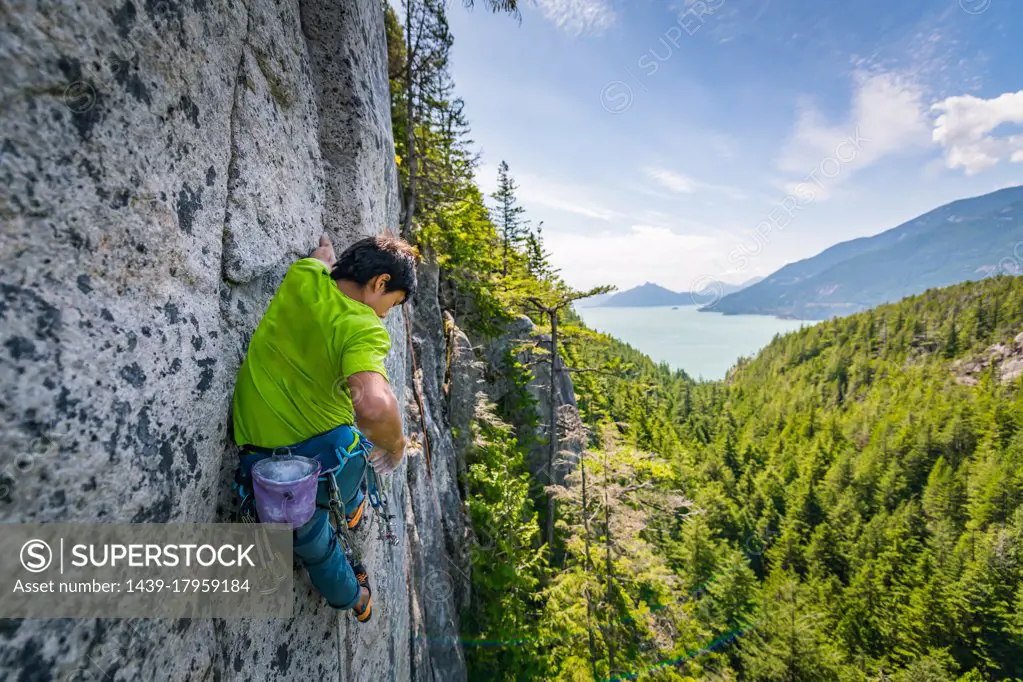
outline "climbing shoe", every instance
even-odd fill
[[[359,623],[365,623],[370,620],[372,613],[372,591],[368,579],[368,572],[360,561],[352,565],[358,584],[366,589],[369,595],[365,606],[361,611],[356,608],[352,608]]]
[[[347,524],[349,531],[355,531],[359,528],[364,517],[367,502],[367,498],[363,496],[363,499],[355,511],[350,515],[346,515]]]

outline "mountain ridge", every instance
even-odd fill
[[[757,284],[725,296],[700,310],[733,314],[766,314],[807,319],[820,319],[857,312],[934,288],[947,286],[993,274],[1003,268],[1007,258],[1015,260],[1023,239],[1023,185],[948,203],[874,236],[862,237],[833,245],[815,256],[786,265]],[[1020,263],[1016,262],[1014,273],[1019,272]]]
[[[737,292],[762,280],[764,278],[755,277],[738,284],[734,284],[712,281],[699,290],[677,292],[652,282],[648,282],[630,289],[605,296],[585,307],[639,307],[676,306],[695,306],[706,305],[706,301],[713,301],[731,293]]]

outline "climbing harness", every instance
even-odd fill
[[[236,522],[245,523],[258,523],[253,492],[244,479],[240,466],[236,471],[235,481],[232,484],[232,489],[238,494],[239,498],[238,510],[236,516]]]
[[[350,456],[364,457],[364,466],[359,486],[364,492],[375,512],[381,516],[383,523],[377,528],[380,540],[392,546],[398,545],[399,539],[392,527],[394,516],[388,510],[388,497],[375,471],[369,464],[369,454],[375,446],[356,429],[352,429],[352,442],[342,449]],[[327,463],[318,478],[326,483],[331,524],[341,546],[348,557],[358,560],[359,556],[348,525],[337,476],[350,457],[338,457],[336,453],[327,453],[314,457]],[[247,466],[238,466],[233,486],[240,498],[238,517],[239,522],[255,523],[259,521],[254,502],[250,475],[247,471],[260,458],[270,455],[270,450],[247,445]],[[309,441],[287,448],[276,448],[273,453],[283,450],[289,452],[298,450]]]

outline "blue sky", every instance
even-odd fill
[[[477,176],[485,192],[493,189],[497,163],[506,159],[520,187],[520,198],[533,222],[543,221],[548,246],[568,283],[581,288],[609,282],[623,289],[650,280],[678,290],[703,287],[711,280],[739,282],[814,254],[839,241],[880,232],[948,201],[1023,183],[1023,1],[998,0],[524,0],[521,21],[453,4],[448,12],[455,38],[452,71],[484,160]]]

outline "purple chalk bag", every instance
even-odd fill
[[[288,523],[294,529],[306,524],[314,514],[320,464],[317,460],[293,455],[275,455],[257,462],[252,468],[252,477],[256,508],[261,523]]]

